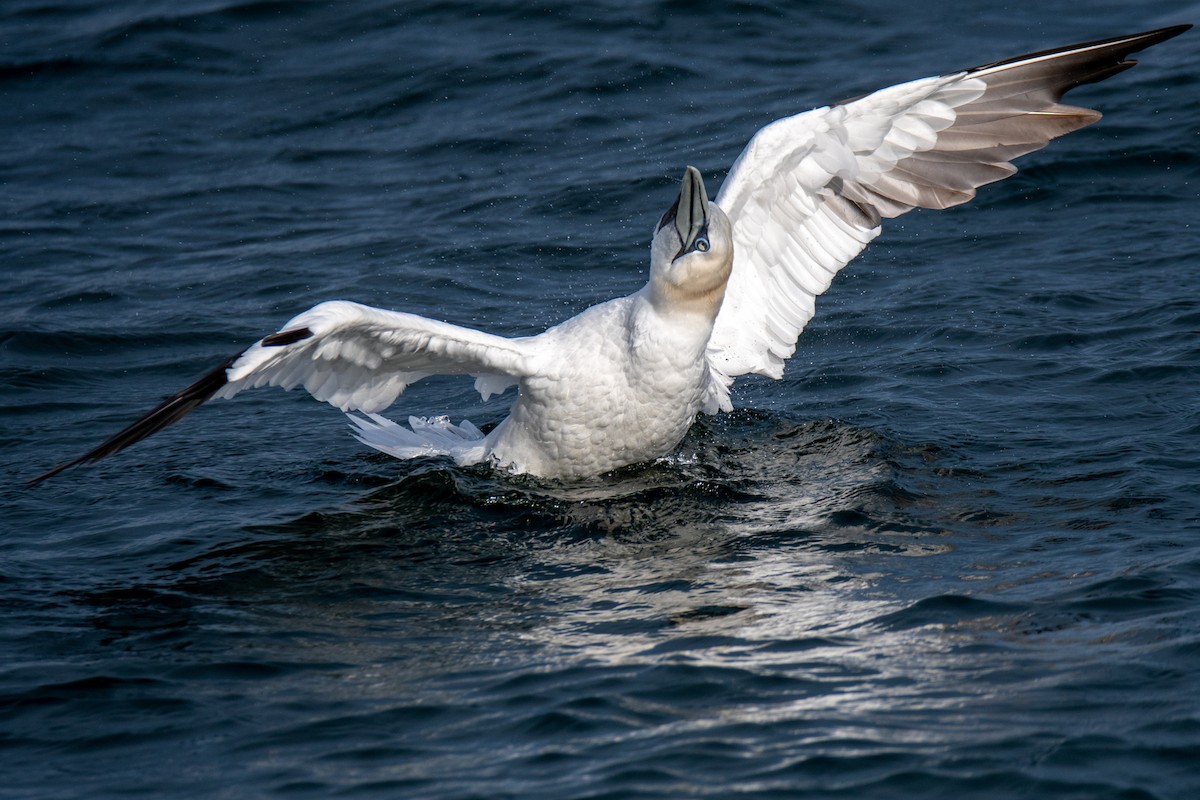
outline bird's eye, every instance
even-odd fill
[[[706,252],[710,249],[710,244],[707,238],[703,237],[698,237],[694,243],[694,249],[698,250],[702,252]]]

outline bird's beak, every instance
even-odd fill
[[[660,220],[656,233],[672,223],[681,241],[680,255],[691,249],[696,238],[706,231],[709,217],[709,202],[700,172],[694,167],[688,166],[683,177],[679,196]]]

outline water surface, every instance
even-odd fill
[[[905,216],[834,282],[781,381],[740,380],[734,414],[702,419],[670,458],[570,485],[371,454],[349,437],[340,414],[297,393],[255,392],[212,405],[129,451],[26,492],[22,481],[92,445],[221,360],[321,299],[348,298],[514,335],[533,332],[645,282],[650,232],[690,162],[716,187],[751,133],[774,118],[895,82],[1051,46],[1200,19],[1196,3],[1040,2],[1035,10],[945,2],[504,4],[500,3],[15,2],[0,10],[0,253],[0,470],[0,761],[9,798],[332,796],[431,798],[921,797],[1192,798],[1200,788],[1200,409],[1196,238],[1200,57],[1191,34],[1145,53],[1139,68],[1070,96],[1107,117],[1024,161],[1021,172],[964,208]],[[497,422],[509,398],[482,403],[466,381],[435,379],[412,386],[394,411]]]

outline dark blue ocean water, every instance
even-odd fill
[[[645,281],[650,228],[672,199],[684,164],[699,165],[713,190],[753,131],[777,117],[903,80],[1070,42],[1200,20],[1197,2],[904,3],[880,0],[797,3],[458,3],[9,0],[0,9],[0,789],[5,798],[196,797],[556,798],[1191,798],[1200,796],[1200,251],[1200,37],[1194,32],[1143,54],[1141,67],[1070,97],[1107,113],[1104,121],[1024,160],[1023,171],[965,208],[898,219],[824,296],[783,381],[742,380],[735,414],[700,421],[674,457],[572,486],[380,456],[353,442],[339,413],[299,393],[253,392],[213,405],[121,455],[25,491],[23,480],[97,443],[172,391],[317,301],[343,297],[511,334],[531,333]],[[466,380],[416,384],[395,411],[496,422],[508,398],[481,403]]]

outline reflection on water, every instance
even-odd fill
[[[903,602],[876,587],[875,578],[891,558],[951,553],[949,538],[936,520],[921,517],[921,495],[912,488],[931,473],[929,453],[888,441],[876,433],[827,421],[798,424],[767,413],[744,412],[698,425],[677,456],[581,483],[565,484],[499,475],[482,468],[461,469],[443,462],[413,463],[405,477],[372,490],[344,510],[309,514],[286,524],[248,528],[245,537],[170,566],[166,584],[143,590],[169,607],[231,603],[273,616],[281,629],[298,627],[309,640],[308,657],[328,659],[366,664],[393,663],[407,680],[486,663],[515,650],[558,663],[624,664],[665,660],[746,667],[788,664],[798,652],[844,651],[863,627]],[[393,639],[423,644],[398,656],[390,647]],[[363,463],[394,473],[397,463],[371,459]],[[323,636],[340,652],[319,655]]]
[[[858,780],[886,780],[952,748],[996,765],[1028,748],[1057,717],[1043,698],[1089,691],[1078,679],[1108,657],[1128,661],[1132,645],[1154,657],[1153,644],[1122,640],[1102,616],[1120,614],[1079,594],[1078,577],[1047,576],[1042,583],[1063,582],[1062,600],[994,601],[976,596],[983,565],[960,556],[965,537],[1013,534],[937,446],[904,444],[873,431],[831,421],[795,422],[776,414],[743,412],[698,424],[676,456],[581,483],[557,484],[439,462],[407,463],[367,455],[346,475],[321,478],[374,485],[344,507],[310,513],[285,523],[255,526],[133,582],[71,593],[90,618],[96,648],[143,656],[140,667],[109,666],[109,675],[43,684],[41,697],[100,692],[89,712],[67,719],[45,703],[28,724],[77,738],[103,716],[108,730],[139,738],[150,735],[144,710],[127,724],[108,712],[133,697],[145,708],[185,708],[182,727],[160,722],[153,735],[209,738],[258,768],[278,771],[277,752],[291,756],[283,772],[330,785],[354,784],[354,766],[406,796],[437,796],[460,780],[465,797],[502,774],[538,775],[544,760],[584,758],[615,784],[682,759],[681,775],[730,774],[721,753],[736,753],[737,766],[764,786],[794,787],[798,771],[819,782],[851,763]],[[1130,596],[1154,594],[1170,618],[1189,602],[1155,583],[1129,585]],[[764,745],[755,737],[765,724],[778,734]],[[481,756],[479,740],[505,743]],[[250,697],[255,716],[238,732]],[[1092,633],[1101,618],[1104,641]]]

